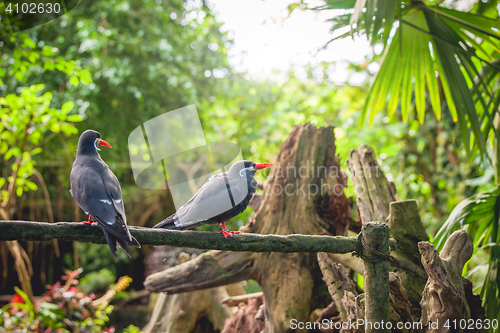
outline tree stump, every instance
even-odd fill
[[[240,283],[226,286],[200,290],[188,293],[169,295],[163,293],[151,295],[151,301],[155,304],[152,315],[148,324],[143,329],[143,333],[182,332],[194,332],[201,331],[206,332],[219,331],[223,329],[226,319],[231,316],[232,310],[221,302],[229,296],[244,294],[244,290]],[[175,264],[177,265],[188,262],[196,257],[196,253],[191,255],[181,251]]]
[[[390,203],[390,214],[388,218],[388,222],[390,230],[390,236],[397,240],[397,248],[392,254],[392,265],[393,269],[397,270],[399,278],[409,297],[410,307],[414,316],[418,318],[421,312],[420,305],[421,296],[427,279],[427,275],[422,265],[418,244],[421,241],[427,241],[428,237],[420,219],[417,202],[413,200],[394,202]]]
[[[470,310],[466,300],[462,277],[462,271],[465,264],[471,257],[473,252],[473,245],[467,234],[464,230],[459,230],[454,232],[446,242],[439,256],[431,242],[419,242],[419,249],[422,256],[422,262],[429,277],[424,289],[421,303],[422,311],[421,323],[423,323],[425,332],[451,332],[449,331],[461,332],[465,331],[459,324],[461,319],[470,320]],[[457,326],[453,325],[453,320],[456,320]],[[447,322],[450,327],[444,327]]]
[[[228,303],[228,301],[223,301],[223,304],[234,306],[238,306],[237,311],[234,313],[226,320],[224,328],[220,333],[259,333],[265,329],[265,325],[264,321],[265,317],[261,317],[259,313],[264,307],[262,294],[258,295],[254,294],[254,297],[250,297],[236,304],[232,303]],[[239,298],[236,297],[232,300]]]
[[[378,164],[374,150],[369,146],[364,144],[356,149],[351,150],[347,163],[352,175],[353,183],[356,195],[356,200],[362,223],[378,220],[388,223],[390,228],[390,237],[396,239],[398,246],[391,259],[391,269],[398,272],[403,287],[407,290],[413,315],[418,317],[420,313],[420,302],[422,292],[427,276],[422,266],[418,249],[418,242],[429,240],[421,221],[416,201],[412,200],[396,202],[395,196],[396,192],[394,184],[388,181]]]
[[[347,160],[347,164],[352,174],[352,178],[356,197],[357,204],[362,223],[373,221],[385,221],[389,215],[389,206],[390,202],[396,201],[395,196],[396,192],[394,184],[388,181],[378,164],[375,152],[370,146],[364,144],[356,149],[352,149]]]
[[[346,184],[346,177],[339,165],[339,160],[335,153],[335,140],[332,126],[317,128],[309,123],[303,126],[296,126],[288,138],[281,146],[275,162],[276,167],[271,170],[264,185],[264,193],[258,209],[240,231],[265,234],[321,234],[346,235],[351,221],[351,209],[343,191]],[[263,290],[266,307],[266,328],[268,332],[289,332],[291,319],[306,322],[313,309],[326,307],[331,301],[326,287],[321,277],[315,254],[307,253],[284,254],[280,253],[239,253],[215,251],[210,251],[186,263],[148,277],[145,282],[146,289],[152,291],[166,291],[173,293],[195,290],[223,285],[249,279],[255,279]]]

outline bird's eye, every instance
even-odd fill
[[[98,148],[100,142],[100,138],[96,138],[96,140],[94,142],[94,146],[96,150],[100,151],[101,149]]]
[[[241,177],[245,176],[243,174],[246,170],[250,171],[254,170],[254,167],[252,166],[250,167],[248,167],[241,170],[240,171],[239,173]]]

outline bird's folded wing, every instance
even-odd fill
[[[221,174],[210,178],[194,195],[188,202],[177,210],[176,215],[176,227],[187,227],[191,225],[200,223],[223,213],[233,208],[234,200],[231,199],[230,191],[227,184],[224,176]],[[231,187],[232,191],[240,190],[235,188]]]
[[[105,185],[105,189],[108,195],[111,197],[113,205],[118,213],[122,218],[123,224],[127,225],[126,215],[125,212],[121,189],[119,182],[117,178],[111,170],[107,169],[107,173],[103,177],[103,181]]]
[[[79,193],[79,197],[77,201],[82,208],[87,212],[108,231],[118,238],[131,242],[131,236],[125,224],[124,215],[123,202],[117,204],[115,199],[108,194],[108,187],[113,187],[113,183],[106,184],[98,173],[91,169],[87,169],[82,177],[78,179],[77,183],[82,191],[73,191]],[[120,200],[121,198],[121,190],[120,192]]]

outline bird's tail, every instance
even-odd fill
[[[112,234],[103,229],[103,231],[109,247],[114,258],[117,259],[117,248],[122,248],[128,256],[130,259],[131,257],[131,252],[127,242],[121,239],[116,237]],[[132,245],[132,246],[140,248],[141,247],[137,240],[132,236],[130,236],[132,240],[128,242]]]
[[[181,230],[184,228],[180,227],[177,227],[174,222],[175,220],[175,214],[173,214],[160,222],[153,227],[154,228],[172,229],[175,230]]]

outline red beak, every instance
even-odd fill
[[[99,142],[99,145],[102,146],[112,148],[112,147],[109,143],[104,140],[101,139]]]
[[[256,170],[258,170],[274,166],[274,164],[270,163],[258,163],[260,164],[256,164],[254,168]]]

